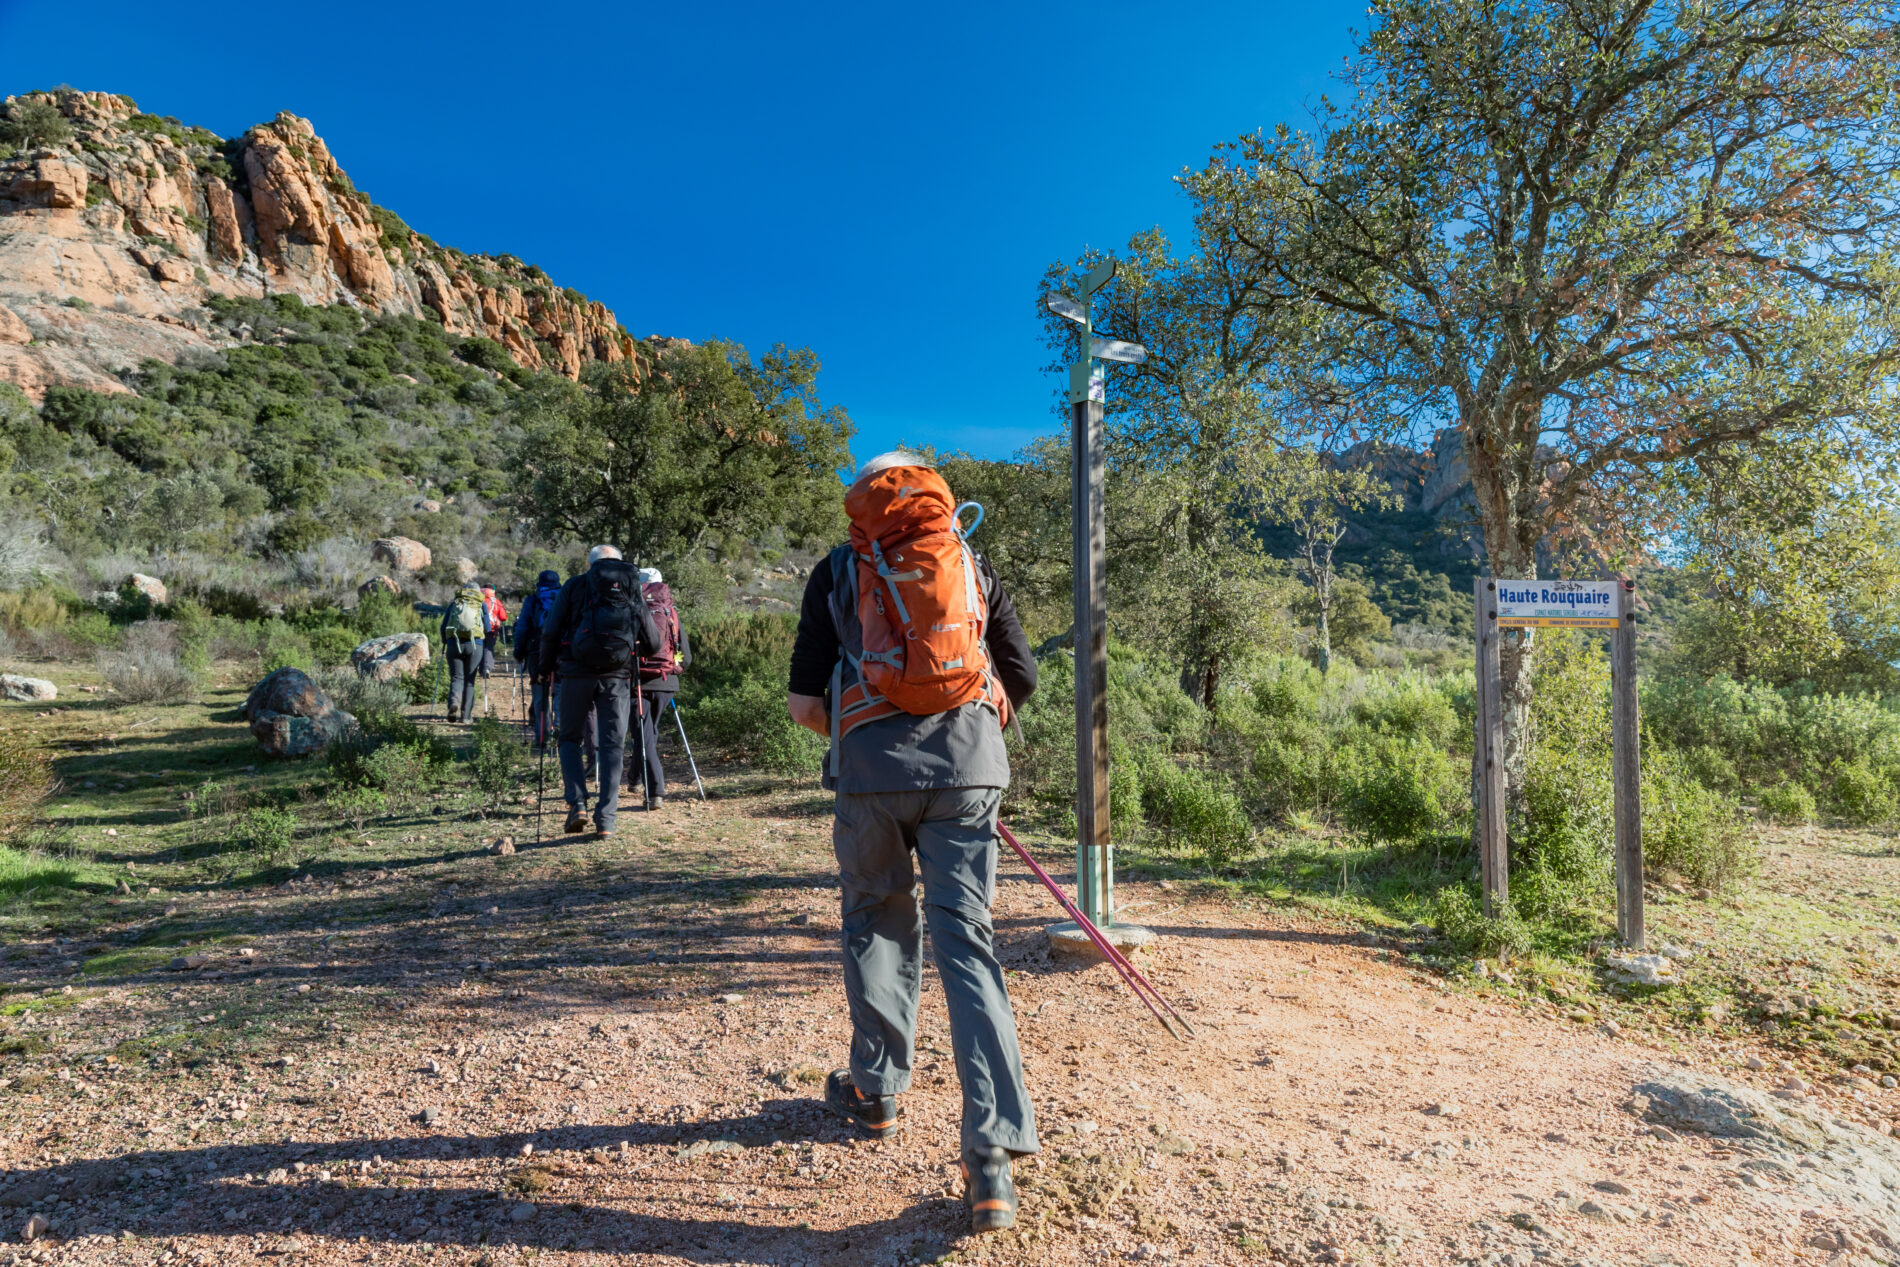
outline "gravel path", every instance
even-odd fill
[[[939,990],[927,974],[919,1073],[902,1134],[885,1144],[855,1140],[818,1105],[822,1073],[841,1062],[848,1037],[835,946],[838,919],[822,800],[724,778],[711,805],[674,801],[608,845],[569,839],[502,857],[420,849],[413,864],[301,881],[265,893],[127,896],[102,915],[101,945],[23,944],[2,965],[14,1058],[0,1093],[0,1262],[127,1263],[813,1264],[1024,1263],[1784,1264],[1898,1262],[1878,1190],[1892,1142],[1845,1124],[1868,1201],[1802,1183],[1801,1169],[1832,1165],[1825,1143],[1770,1152],[1764,1142],[1654,1126],[1634,1088],[1672,1074],[1768,1089],[1774,1075],[1741,1068],[1741,1051],[1663,1050],[1449,986],[1352,930],[1134,883],[1122,895],[1162,937],[1148,972],[1201,1030],[1198,1042],[1175,1045],[1103,968],[1051,965],[1040,940],[1050,907],[1032,879],[1007,856],[996,911],[1046,1152],[1018,1168],[1024,1203],[1017,1231],[971,1240],[954,1184],[957,1094]],[[107,960],[114,942],[159,925],[197,930],[191,966]],[[1802,1109],[1826,1119],[1834,1090],[1821,1088]],[[1891,1089],[1869,1093],[1893,1117]]]

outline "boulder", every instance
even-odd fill
[[[399,570],[413,572],[429,566],[432,558],[430,550],[421,543],[405,537],[401,536],[374,540],[371,550],[371,560],[377,562],[384,562]]]
[[[343,736],[356,724],[353,716],[336,708],[325,692],[300,670],[288,667],[273,671],[253,687],[243,708],[252,733],[264,750],[274,755],[293,757],[310,755]]]
[[[474,561],[466,557],[458,557],[455,561],[458,577],[461,582],[466,583],[474,580],[479,575],[479,569]]]
[[[413,674],[430,661],[429,641],[426,635],[418,633],[400,633],[367,641],[354,648],[350,661],[360,675],[382,682]]]
[[[52,682],[42,679],[10,674],[0,674],[0,697],[10,701],[32,702],[49,701],[57,699],[57,688]]]
[[[168,589],[159,579],[136,572],[130,575],[127,582],[134,590],[156,604],[162,605],[168,602]]]
[[[371,578],[360,585],[357,590],[359,597],[365,596],[378,591],[394,596],[400,593],[400,588],[394,580],[385,574]]]
[[[424,498],[415,502],[413,508],[422,512],[433,514],[440,513],[442,509],[442,503],[433,499]]]

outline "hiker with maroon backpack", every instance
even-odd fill
[[[658,750],[658,721],[679,690],[679,673],[691,664],[690,643],[683,629],[677,607],[659,569],[649,567],[638,570],[642,594],[660,632],[660,645],[640,662],[639,750],[632,755],[634,761],[643,761],[647,811],[663,807],[666,781]]]
[[[539,675],[555,679],[560,763],[568,812],[564,830],[571,834],[587,830],[584,739],[589,717],[595,721],[599,793],[594,818],[595,835],[605,837],[614,833],[629,713],[639,660],[660,644],[659,631],[640,593],[636,573],[614,546],[600,545],[589,552],[589,570],[569,580],[555,600],[539,636],[536,662]]]
[[[1040,1151],[1009,998],[994,946],[990,911],[997,863],[997,811],[1010,775],[1002,726],[1036,685],[1036,666],[1012,604],[988,563],[969,550],[946,482],[922,459],[899,451],[866,462],[846,497],[851,539],[814,568],[806,588],[791,663],[788,705],[794,721],[829,738],[824,784],[835,792],[834,848],[841,872],[845,985],[852,1027],[849,1064],[827,1080],[826,1102],[876,1139],[896,1131],[912,1072],[925,921],[944,993],[963,1101],[961,1148],[966,1204],[977,1232],[1013,1226],[1016,1208],[1010,1160]],[[914,892],[919,871],[925,888],[921,913]]]

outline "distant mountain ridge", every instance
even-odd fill
[[[309,121],[285,112],[233,139],[141,112],[130,98],[108,93],[62,90],[5,98],[7,112],[27,103],[51,103],[69,124],[71,137],[10,155],[0,146],[0,376],[36,400],[57,384],[123,392],[120,374],[151,356],[174,364],[188,352],[232,346],[231,333],[202,316],[209,295],[254,298],[289,293],[312,305],[345,304],[374,314],[431,317],[453,335],[492,339],[521,367],[577,376],[585,363],[634,359],[640,347],[604,305],[557,286],[540,269],[510,256],[471,255],[439,245],[355,189]]]

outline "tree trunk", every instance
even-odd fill
[[[1219,681],[1220,665],[1218,658],[1213,658],[1205,667],[1200,678],[1200,686],[1201,702],[1210,714],[1217,712],[1217,694]]]
[[[1537,580],[1537,545],[1542,536],[1540,464],[1536,444],[1539,407],[1522,402],[1515,410],[1505,406],[1491,412],[1468,407],[1461,418],[1465,458],[1476,498],[1490,574],[1498,579]],[[1530,629],[1505,630],[1500,639],[1500,697],[1506,790],[1509,803],[1518,805],[1524,790],[1533,688],[1534,631]]]
[[[1323,675],[1330,673],[1331,658],[1329,612],[1330,601],[1321,601],[1318,606],[1318,612],[1316,634],[1316,644],[1318,665]]]

